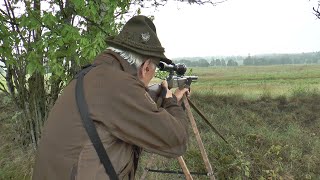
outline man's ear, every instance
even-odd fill
[[[139,72],[142,78],[146,76],[146,73],[150,71],[150,66],[149,68],[150,60],[149,59],[147,60],[141,65],[140,70]]]
[[[141,67],[143,77],[144,75],[145,77],[145,74],[149,72],[151,69],[150,65],[151,61],[149,58],[148,60],[147,60],[143,63]]]

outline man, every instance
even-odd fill
[[[99,135],[119,179],[134,179],[137,158],[140,153],[141,149],[168,157],[179,157],[185,152],[188,139],[187,124],[187,118],[184,111],[178,104],[184,94],[188,93],[188,89],[177,90],[174,94],[168,89],[160,108],[149,96],[147,86],[155,74],[156,66],[160,60],[168,63],[172,62],[164,56],[164,49],[157,38],[155,26],[150,19],[144,16],[135,16],[126,23],[119,35],[108,39],[109,48],[94,60],[95,67],[84,76],[84,92],[91,118],[94,122]],[[75,85],[77,80],[75,79],[66,87],[51,111],[45,125],[39,147],[33,176],[33,180],[62,180],[66,179],[85,180],[104,180],[109,178],[94,148],[82,123],[75,97]],[[162,86],[167,89],[167,83],[163,81]]]

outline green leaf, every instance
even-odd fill
[[[35,64],[31,62],[27,65],[27,72],[30,76],[31,75],[35,72],[37,68],[36,64]]]
[[[57,22],[57,20],[55,16],[54,16],[50,13],[44,12],[44,14],[42,18],[43,24],[44,24],[49,27],[50,27],[54,26]]]
[[[246,165],[245,170],[245,175],[246,177],[250,177],[250,170]]]

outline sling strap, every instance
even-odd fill
[[[87,103],[86,102],[84,94],[83,81],[84,76],[93,68],[97,65],[92,64],[94,65],[88,65],[78,73],[75,77],[77,79],[76,86],[76,100],[79,112],[80,112],[81,117],[83,125],[99,157],[100,161],[103,165],[107,174],[108,174],[110,179],[113,180],[118,180],[118,177],[104,147],[98,134],[95,126],[93,121],[90,117]]]

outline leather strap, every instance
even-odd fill
[[[84,128],[85,128],[88,135],[99,157],[100,161],[103,165],[107,174],[108,174],[110,179],[113,180],[118,180],[118,177],[115,171],[104,147],[98,134],[95,126],[93,121],[90,117],[87,103],[86,102],[84,94],[83,81],[84,76],[93,68],[97,65],[89,65],[91,66],[87,66],[74,77],[77,78],[76,87],[76,100],[78,108],[80,113]]]

